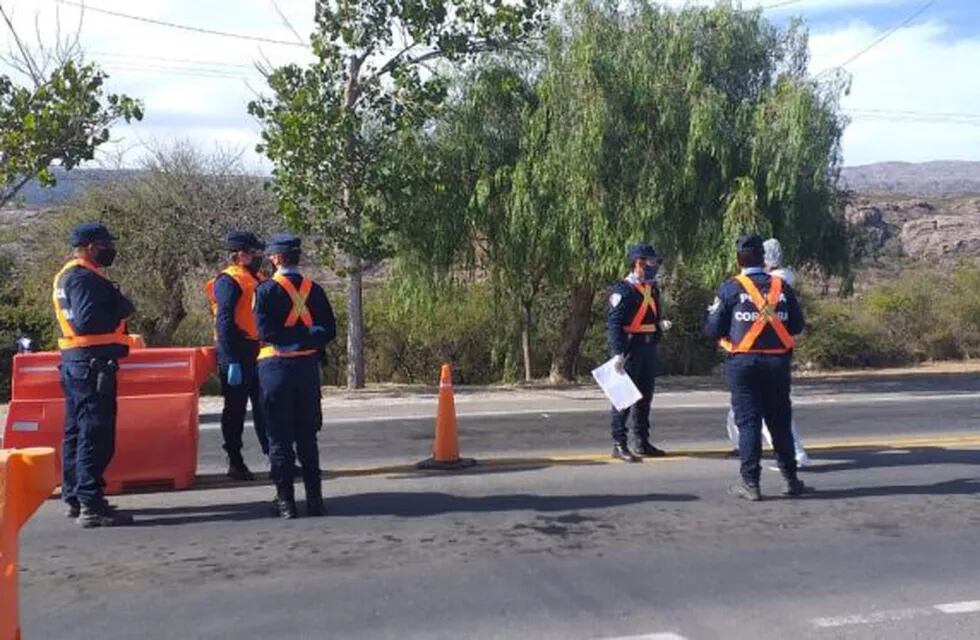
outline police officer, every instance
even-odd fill
[[[781,278],[788,285],[795,288],[795,276],[792,270],[783,265],[783,254],[780,242],[775,238],[769,238],[763,243],[764,251],[764,263],[766,271],[771,275]],[[802,468],[810,462],[802,441],[799,435],[795,418],[791,421],[791,434],[793,438],[795,455],[798,468]],[[730,409],[727,417],[726,426],[730,440],[735,447],[735,454],[737,457],[739,434],[734,415],[734,410]],[[772,446],[772,437],[764,420],[762,433],[771,448]]]
[[[76,227],[69,236],[74,255],[55,276],[53,286],[54,310],[61,334],[58,344],[61,354],[61,382],[65,398],[65,422],[62,446],[63,462],[62,499],[67,504],[66,513],[85,528],[116,526],[132,523],[132,518],[109,505],[104,496],[104,473],[114,454],[117,410],[117,384],[118,360],[128,355],[129,345],[126,322],[134,310],[133,305],[105,275],[105,269],[113,264],[116,254],[112,237],[106,227],[98,223],[85,223]]]
[[[606,307],[607,339],[616,370],[628,373],[643,397],[634,406],[621,411],[613,408],[611,426],[613,444],[612,457],[628,462],[639,462],[642,457],[664,457],[665,452],[651,444],[649,415],[659,362],[656,348],[663,331],[670,328],[670,322],[662,319],[662,310],[656,278],[662,260],[650,244],[640,244],[630,247],[628,254],[630,273],[622,280],[613,285]],[[632,449],[628,441],[627,421],[631,412],[633,416],[635,429]]]
[[[798,479],[791,432],[790,373],[794,336],[804,329],[804,317],[792,288],[781,279],[767,274],[764,268],[763,240],[758,235],[742,235],[736,242],[737,260],[741,273],[723,284],[708,311],[704,332],[727,352],[726,371],[739,437],[739,452],[741,460],[741,482],[731,488],[731,493],[740,498],[753,501],[761,500],[760,486],[761,432],[763,419],[768,424],[779,467],[786,483],[785,495],[797,496],[804,492],[804,484]]]
[[[225,236],[225,247],[230,253],[230,265],[205,285],[215,320],[215,339],[222,394],[224,401],[221,422],[224,449],[228,457],[228,476],[235,480],[251,481],[255,478],[242,457],[242,440],[247,404],[251,400],[255,432],[264,455],[268,455],[268,442],[260,403],[256,361],[259,351],[258,330],[253,308],[255,289],[264,278],[260,272],[265,246],[252,232],[234,231]]]
[[[321,425],[319,363],[325,346],[334,339],[336,331],[334,314],[324,290],[310,279],[302,275],[298,268],[301,252],[300,238],[289,234],[277,234],[271,238],[266,253],[277,269],[273,278],[260,284],[256,290],[255,311],[262,344],[258,358],[258,374],[262,408],[267,421],[271,475],[276,487],[276,508],[280,517],[289,519],[297,517],[294,493],[293,468],[297,457],[301,465],[309,517],[323,514],[317,433]]]

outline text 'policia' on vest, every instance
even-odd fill
[[[732,311],[732,337],[719,339],[719,345],[728,353],[755,353],[782,354],[790,352],[794,346],[794,340],[784,324],[790,318],[786,309],[787,299],[783,292],[783,281],[777,277],[770,277],[769,292],[765,297],[747,274],[738,274],[735,279],[745,292],[740,294],[738,303]],[[759,340],[766,328],[770,328],[778,339],[779,345],[767,348],[758,345]]]

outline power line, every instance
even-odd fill
[[[844,62],[837,67],[844,68],[874,48],[886,39],[902,28],[909,24],[923,13],[934,4],[937,0],[929,0],[919,7],[902,21],[888,30],[865,47],[851,56]]]
[[[803,0],[781,0],[783,1],[775,2],[770,4],[764,5],[760,5],[758,8],[762,9],[763,11],[768,10],[786,7],[803,2]]]
[[[169,22],[145,17],[128,14],[95,7],[70,0],[55,0],[57,3],[78,8],[84,10],[124,19],[146,23],[169,28],[216,36],[263,43],[307,48],[307,45],[292,41],[277,40],[263,37],[222,31]]]
[[[214,67],[226,67],[230,69],[247,69],[251,70],[255,68],[253,64],[234,63],[211,60],[207,60],[188,58],[143,55],[118,52],[96,51],[86,51],[86,54],[91,56],[94,60],[101,60],[104,58],[126,61],[132,60],[139,61],[143,60],[150,61],[172,63],[185,63],[191,65],[200,65]]]

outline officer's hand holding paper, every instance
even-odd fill
[[[629,375],[617,368],[617,358],[614,357],[592,371],[592,375],[604,393],[616,409],[621,411],[631,406],[641,399],[641,394]]]

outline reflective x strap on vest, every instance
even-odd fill
[[[734,353],[750,353],[781,354],[786,353],[794,347],[794,340],[777,314],[777,308],[782,292],[782,279],[775,277],[771,278],[768,296],[764,297],[751,279],[746,274],[739,274],[736,278],[750,298],[757,310],[758,316],[737,346],[726,339],[720,340],[720,345],[727,351]],[[772,327],[783,346],[775,349],[755,349],[754,344],[767,325]]]
[[[75,267],[82,267],[95,273],[100,277],[105,277],[97,267],[89,261],[81,259],[72,259],[56,275],[54,279],[52,297],[56,318],[63,337],[58,339],[58,346],[60,350],[108,345],[112,344],[129,345],[131,341],[126,333],[126,324],[124,319],[111,334],[98,334],[78,335],[68,315],[67,300],[60,286],[63,276],[71,269]]]
[[[273,278],[288,294],[292,302],[292,308],[284,323],[284,327],[291,328],[301,321],[306,328],[313,327],[313,320],[306,303],[312,288],[313,280],[304,277],[298,290],[284,274],[276,274]],[[265,345],[260,350],[258,359],[264,359],[272,357],[280,357],[291,358],[317,354],[317,350],[303,350],[287,352],[282,352],[274,345]]]
[[[308,328],[313,326],[312,316],[309,311],[306,303],[312,288],[313,281],[305,277],[302,279],[299,291],[284,274],[275,274],[274,279],[288,294],[292,302],[292,308],[284,324],[285,327],[289,328],[295,326],[299,320]]]
[[[657,327],[656,323],[648,324],[643,324],[648,310],[652,310],[655,316],[658,312],[655,300],[652,293],[652,286],[639,284],[632,285],[640,292],[643,297],[642,302],[637,312],[634,316],[631,322],[624,330],[626,333],[633,334],[653,333],[657,331]]]

